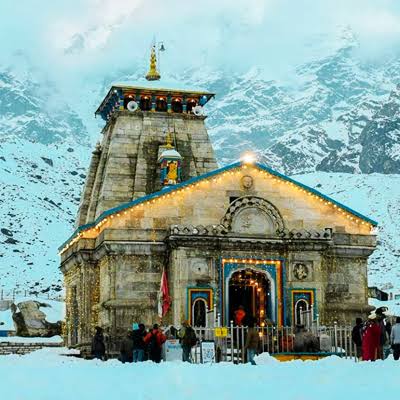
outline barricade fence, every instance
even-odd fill
[[[198,342],[192,351],[192,359],[194,363],[202,363],[202,354],[201,347],[203,342],[214,342],[215,352],[215,362],[225,361],[235,363],[243,363],[247,362],[246,348],[245,347],[248,327],[240,326],[231,325],[225,328],[197,327],[193,327],[198,338]],[[332,326],[318,326],[314,325],[306,329],[306,337],[315,342],[311,344],[312,350],[309,346],[301,352],[308,353],[330,353],[344,358],[357,360],[357,350],[352,340],[352,327],[348,326],[339,326],[335,324]],[[286,327],[264,326],[262,327],[256,327],[259,335],[259,346],[258,353],[266,352],[272,355],[279,353],[295,353],[300,352],[295,346],[296,327]],[[221,331],[227,335],[220,336]]]

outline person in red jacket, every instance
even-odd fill
[[[246,313],[243,306],[241,304],[236,311],[234,313],[235,324],[238,326],[242,326],[244,324],[244,320],[246,316]]]
[[[145,336],[144,341],[148,347],[149,355],[150,360],[157,363],[161,362],[162,346],[165,341],[166,341],[166,337],[161,330],[158,325],[159,324],[154,324],[153,329]]]
[[[364,331],[362,339],[362,361],[375,361],[378,356],[378,352],[380,344],[381,333],[381,329],[376,318],[376,314],[372,313],[368,318]]]

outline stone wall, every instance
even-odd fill
[[[183,158],[182,169],[182,179],[186,180],[217,168],[216,159],[204,123],[204,117],[197,117],[191,114],[174,114],[147,112],[138,112],[118,111],[114,117],[109,121],[103,131],[104,136],[100,147],[97,147],[93,154],[85,185],[77,218],[77,225],[82,225],[92,221],[104,211],[120,204],[156,191],[160,190],[158,156],[160,146],[165,144],[167,131],[173,131],[176,148]]]
[[[12,354],[23,355],[44,348],[50,348],[61,347],[64,345],[61,343],[21,343],[15,342],[9,341],[11,342],[0,342],[0,355],[7,355]]]

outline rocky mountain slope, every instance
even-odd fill
[[[20,288],[32,292],[59,290],[61,281],[58,266],[57,248],[72,228],[90,153],[89,141],[86,130],[82,122],[66,104],[58,104],[56,113],[47,103],[48,96],[44,94],[38,84],[30,80],[21,81],[10,73],[3,71],[0,75],[0,132],[1,136],[0,147],[0,289]]]
[[[400,63],[395,59],[384,65],[363,64],[354,57],[355,43],[342,47],[329,57],[311,62],[296,69],[293,73],[290,83],[264,80],[256,69],[247,74],[239,76],[214,73],[213,79],[208,82],[208,76],[200,76],[194,81],[217,93],[217,99],[211,107],[209,115],[210,132],[215,144],[219,159],[224,163],[238,157],[245,147],[259,150],[260,155],[267,163],[285,173],[290,174],[316,171],[362,173],[400,173],[399,145],[400,141],[399,117],[400,113]]]

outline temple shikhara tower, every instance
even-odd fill
[[[100,326],[112,337],[123,337],[133,322],[142,322],[148,325],[157,322],[179,325],[183,319],[189,319],[193,325],[229,324],[235,310],[241,305],[256,318],[259,324],[292,325],[298,322],[301,310],[310,310],[314,316],[318,314],[321,323],[345,322],[368,312],[367,268],[368,258],[376,247],[375,222],[329,197],[247,157],[239,162],[219,168],[205,126],[205,111],[214,94],[204,90],[163,82],[157,69],[155,48],[151,50],[150,67],[144,83],[119,83],[112,86],[95,113],[105,120],[101,141],[94,149],[78,213],[76,230],[60,248],[61,264],[66,290],[66,344],[84,347],[89,344],[95,326]],[[166,299],[166,284],[170,299]],[[159,286],[165,288],[163,297]]]

